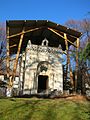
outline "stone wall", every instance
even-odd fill
[[[19,76],[21,86],[21,90],[23,90],[23,94],[37,94],[38,92],[39,87],[40,87],[38,83],[39,79],[39,76],[42,76],[42,80],[43,80],[43,76],[47,76],[48,79],[46,84],[48,84],[45,86],[43,82],[42,86],[43,89],[43,85],[46,87],[45,91],[46,92],[55,90],[60,91],[63,93],[63,74],[62,61],[61,63],[62,58],[61,49],[57,48],[48,47],[48,42],[45,38],[42,43],[42,45],[35,45],[31,44],[31,42],[29,39],[26,49],[24,53],[23,51],[22,58],[20,66],[20,78]],[[42,91],[43,93],[44,89]]]

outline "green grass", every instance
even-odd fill
[[[90,103],[87,101],[74,101],[62,99],[53,99],[55,100],[48,99],[44,99],[28,98],[10,98],[8,99],[0,99],[0,120],[90,120]]]

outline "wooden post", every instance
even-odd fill
[[[76,49],[76,65],[75,78],[75,92],[77,92],[77,87],[78,75],[78,51],[80,44],[79,46],[80,43],[79,38],[77,38],[76,43],[77,48]]]
[[[6,57],[7,63],[7,84],[8,82],[6,94],[7,97],[11,97],[12,92],[11,91],[11,85],[10,72],[10,59],[9,52],[10,54],[9,49],[10,51],[9,46],[9,37],[8,39],[9,33],[9,27],[8,24],[6,29],[8,30],[6,30],[7,34],[7,38],[6,36],[7,42],[7,59]]]
[[[70,61],[69,51],[67,38],[66,34],[64,32],[65,43],[66,47],[67,59],[67,63],[66,74],[66,78],[68,75],[68,71],[69,69],[70,76],[70,80],[72,88],[74,87],[73,82],[73,75],[71,66]]]
[[[68,49],[68,45],[67,36],[65,32],[64,35],[64,36],[66,48],[67,57],[66,70],[66,75],[65,79],[66,77],[65,84],[65,90],[66,88],[66,82],[68,74],[68,64],[70,63],[69,58]]]
[[[67,59],[67,64],[71,63],[70,62],[69,57],[68,44],[67,37],[66,33],[64,33],[65,43],[66,47]]]
[[[65,37],[65,35],[64,36],[64,37],[59,33],[54,30],[54,29],[49,28],[47,29],[51,31],[60,37],[64,39],[67,39],[68,42],[75,47],[76,47],[76,45]],[[63,33],[65,34],[67,33]]]
[[[25,31],[23,31],[23,34],[33,32],[31,31],[35,31],[43,28],[44,27],[38,27],[40,28],[36,28]],[[10,38],[8,39],[15,37],[22,35],[22,32],[12,35],[7,37]]]
[[[7,63],[6,61],[7,65],[7,77],[8,83],[10,86],[9,76],[10,72],[9,74],[9,66],[10,68],[9,63],[9,58],[10,60],[9,53],[9,37],[8,39],[7,37],[9,36],[9,27],[8,25],[6,29],[8,30],[6,30],[7,34],[6,32],[7,36],[6,35],[7,40],[7,61],[6,59]]]
[[[12,80],[12,84],[13,86],[13,81],[16,75],[16,72],[18,61],[19,56],[20,52],[23,39],[24,35],[24,31],[25,27],[23,27],[22,33],[20,39],[18,47],[18,50],[16,55],[16,59],[14,63],[13,73]]]

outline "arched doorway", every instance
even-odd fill
[[[38,93],[45,92],[48,88],[48,76],[46,75],[39,75],[38,78]]]

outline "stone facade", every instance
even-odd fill
[[[23,89],[23,94],[32,94],[43,93],[41,92],[47,93],[54,90],[61,91],[63,94],[63,69],[61,59],[62,61],[62,55],[61,50],[60,48],[56,48],[50,47],[48,45],[48,40],[46,39],[44,39],[41,45],[35,45],[31,44],[31,42],[29,39],[25,52],[24,51],[22,55],[21,54],[22,58],[20,65],[20,68],[18,68],[20,71],[20,76],[18,80],[19,82],[19,87],[22,91]],[[21,89],[20,87],[21,85]]]

